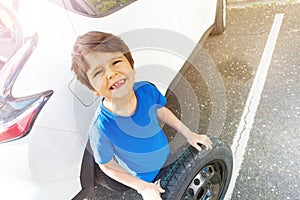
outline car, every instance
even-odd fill
[[[113,33],[120,36],[129,46],[135,60],[138,80],[147,80],[155,83],[161,92],[166,94],[183,71],[185,63],[199,43],[203,43],[209,34],[222,34],[225,28],[226,16],[226,0],[190,0],[186,1],[180,0],[137,0],[28,0],[24,1],[12,0],[1,0],[0,5],[0,162],[0,199],[60,200],[71,199],[83,199],[93,191],[97,169],[87,145],[88,141],[88,129],[98,104],[100,100],[78,82],[70,69],[72,47],[77,37],[91,30],[96,30]]]

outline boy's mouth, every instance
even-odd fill
[[[123,79],[121,80],[120,80],[114,83],[110,88],[110,90],[113,90],[118,89],[123,85],[125,84],[126,80],[127,79]]]

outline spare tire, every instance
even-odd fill
[[[184,200],[188,199],[195,200],[216,200],[223,199],[228,188],[232,173],[233,161],[231,149],[223,142],[212,138],[214,144],[213,148],[207,152],[208,151],[203,150],[199,152],[191,146],[187,147],[184,153],[181,153],[178,159],[173,163],[161,170],[157,178],[161,180],[161,186],[165,189],[165,193],[162,194],[162,199],[169,200]]]

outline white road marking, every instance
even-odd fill
[[[233,152],[233,171],[231,181],[227,192],[224,200],[230,200],[236,183],[243,160],[252,127],[263,89],[272,57],[275,47],[275,46],[283,19],[284,14],[276,14],[266,45],[255,76],[253,82],[252,86],[248,95],[247,101],[236,133],[231,148]]]

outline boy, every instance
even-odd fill
[[[118,37],[107,33],[92,31],[78,37],[74,45],[72,57],[72,68],[78,80],[96,94],[103,97],[98,110],[96,118],[89,133],[89,137],[95,160],[103,172],[115,180],[138,191],[145,200],[161,199],[160,194],[164,192],[157,182],[153,183],[156,176],[166,161],[170,152],[167,137],[159,125],[158,120],[163,121],[180,133],[184,135],[192,146],[201,151],[199,144],[205,145],[207,149],[211,149],[212,143],[208,137],[191,132],[169,109],[165,107],[166,99],[153,85],[147,82],[139,82],[135,83],[135,77],[134,62],[130,52],[126,44]]]

